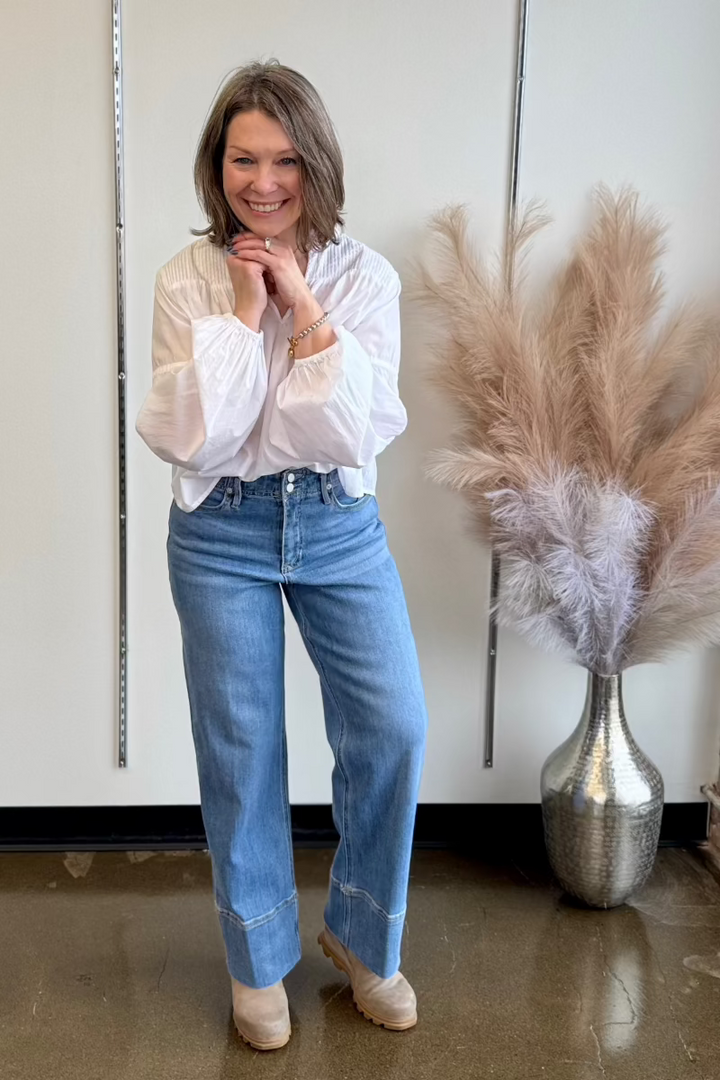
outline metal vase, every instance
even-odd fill
[[[543,821],[546,845],[552,868],[563,889],[595,909],[619,906],[647,880],[656,858],[664,799],[664,783],[657,768],[638,747],[629,730],[623,708],[621,674],[607,677],[589,673],[586,702],[580,722],[570,737],[549,756],[542,769],[541,782]]]

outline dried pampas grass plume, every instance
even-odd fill
[[[509,235],[503,264],[490,272],[469,241],[467,208],[453,204],[429,219],[436,248],[433,269],[419,259],[412,264],[405,296],[422,304],[432,320],[435,360],[430,383],[452,403],[458,418],[456,441],[432,455],[428,476],[462,493],[483,536],[492,542],[503,559],[497,617],[539,645],[565,653],[594,673],[610,675],[637,663],[662,659],[676,649],[720,639],[720,331],[717,318],[688,303],[663,316],[664,282],[657,264],[665,249],[665,226],[654,211],[640,209],[637,192],[625,187],[615,196],[602,183],[594,189],[595,219],[538,301],[527,301],[523,261],[530,242],[550,221],[539,202],[529,203]]]

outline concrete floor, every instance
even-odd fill
[[[222,941],[212,905],[210,861],[206,853],[0,853],[0,1077],[4,1080],[226,1080],[242,1076],[293,1080],[457,1080],[494,1077],[509,1080],[720,1080],[720,888],[699,854],[677,849],[662,849],[651,881],[631,905],[608,912],[585,911],[565,901],[541,858],[502,863],[444,851],[415,852],[403,968],[418,993],[420,1024],[408,1033],[391,1033],[370,1024],[353,1008],[347,984],[316,945],[332,851],[298,850],[296,860],[302,912],[304,957],[286,980],[294,1031],[288,1047],[265,1055],[249,1049],[234,1032]]]

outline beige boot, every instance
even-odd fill
[[[399,972],[389,978],[380,978],[369,969],[325,926],[317,939],[326,956],[332,960],[337,968],[347,974],[351,982],[355,1004],[366,1018],[391,1030],[406,1030],[417,1023],[416,995],[403,975]]]
[[[248,987],[231,977],[234,1022],[240,1036],[256,1050],[272,1050],[284,1046],[290,1038],[291,1030],[287,997],[282,981],[270,987],[258,989]]]

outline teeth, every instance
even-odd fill
[[[257,204],[249,203],[250,206],[255,212],[266,213],[272,212],[278,209],[282,206],[282,201],[275,204]]]

